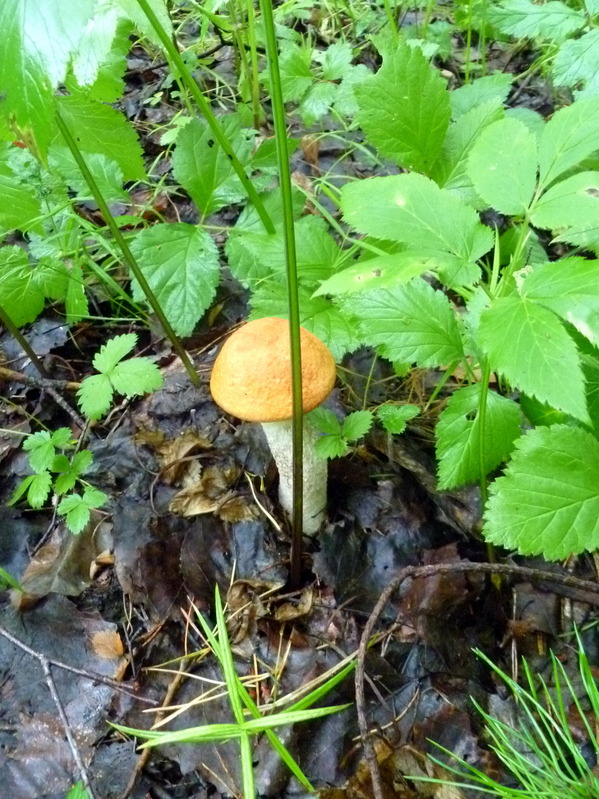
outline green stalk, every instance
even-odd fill
[[[169,59],[179,72],[190,93],[207,122],[215,139],[230,161],[246,192],[249,199],[254,206],[267,232],[273,234],[275,233],[275,228],[255,188],[221,128],[208,103],[204,97],[177,49],[162,26],[146,0],[136,0],[151,24],[163,45]]]
[[[299,303],[292,194],[286,131],[285,107],[283,101],[272,5],[272,0],[260,0],[266,38],[266,43],[279,176],[283,206],[288,292],[292,378],[292,405],[293,409],[292,430],[293,487],[290,586],[292,590],[300,586],[302,553],[303,475],[303,418]]]
[[[131,252],[102,195],[70,131],[57,110],[56,115],[57,125],[83,176],[99,208],[103,215],[107,225],[120,249],[124,258],[138,282],[147,300],[160,322],[164,331],[184,365],[187,372],[194,385],[199,385],[199,379],[195,369],[179,338],[173,330],[149,284]]]
[[[255,13],[253,0],[246,0],[247,4],[247,34],[248,44],[250,48],[251,75],[250,79],[251,87],[252,113],[253,112],[254,127],[259,130],[262,114],[260,102],[259,68],[255,26]]]
[[[0,321],[18,343],[26,354],[31,359],[32,364],[43,378],[47,378],[49,376],[42,363],[25,337],[7,314],[0,304]]]

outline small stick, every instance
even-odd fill
[[[27,375],[9,368],[0,366],[0,378],[22,383],[34,387],[47,389],[50,388],[76,391],[80,388],[81,383],[77,382],[40,377],[36,377]]]

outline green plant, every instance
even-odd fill
[[[267,713],[254,702],[243,682],[236,673],[223,608],[217,587],[215,594],[215,606],[216,624],[214,631],[198,611],[197,617],[209,648],[214,654],[220,664],[234,720],[230,723],[218,723],[169,732],[155,730],[147,731],[114,725],[117,730],[144,739],[142,748],[174,743],[187,743],[196,744],[238,741],[242,768],[243,792],[245,799],[254,799],[255,795],[252,759],[252,740],[256,735],[265,734],[271,745],[303,787],[312,792],[312,786],[290,753],[276,736],[275,731],[279,727],[316,719],[344,709],[350,705],[315,708],[310,707],[323,697],[350,672],[354,664],[350,662],[316,688],[301,699],[282,709],[278,709],[284,700],[280,699],[274,712]]]
[[[27,437],[23,444],[23,449],[29,453],[29,464],[34,473],[24,479],[14,491],[7,505],[13,505],[26,495],[27,502],[33,509],[42,508],[52,491],[57,498],[62,497],[57,506],[58,515],[64,516],[67,527],[74,534],[80,533],[89,521],[91,510],[100,507],[107,502],[107,495],[85,482],[82,477],[92,464],[93,456],[89,450],[82,450],[69,457],[65,454],[65,450],[72,449],[75,443],[69,428],[60,428],[51,433],[47,431],[40,431]],[[72,490],[79,482],[83,487],[83,494],[78,493]]]
[[[521,797],[525,799],[592,799],[599,794],[599,779],[592,765],[581,750],[583,743],[590,749],[591,760],[599,755],[596,733],[596,726],[599,715],[599,691],[580,638],[577,633],[579,675],[581,687],[573,683],[559,659],[551,652],[552,686],[543,677],[532,675],[527,662],[523,661],[525,682],[523,688],[481,652],[476,653],[507,686],[514,700],[517,718],[514,726],[494,717],[474,702],[485,724],[485,735],[492,749],[506,770],[516,781],[517,787],[505,786],[463,760],[457,759],[457,766],[431,758],[456,776],[451,780],[424,780],[466,788],[473,788],[482,793],[498,797]],[[571,727],[576,724],[584,741],[575,739]],[[455,762],[456,758],[452,753],[440,747]]]
[[[65,799],[89,799],[89,795],[88,791],[84,788],[83,783],[79,782],[71,788],[67,795]]]
[[[333,412],[324,408],[318,408],[312,411],[308,415],[309,420],[321,435],[316,443],[316,453],[324,458],[342,457],[350,450],[350,443],[359,439],[367,433],[376,418],[389,433],[398,435],[404,432],[408,421],[418,415],[420,411],[416,405],[383,405],[377,409],[375,413],[368,410],[355,411],[350,413],[341,423]]]

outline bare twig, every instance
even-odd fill
[[[76,391],[80,388],[81,383],[77,382],[47,378],[31,376],[25,374],[8,368],[0,366],[0,378],[10,380],[34,387],[46,389],[50,388]]]
[[[542,582],[581,590],[590,594],[583,600],[591,604],[599,605],[599,584],[564,575],[559,575],[532,568],[503,564],[460,562],[447,564],[437,564],[417,567],[412,566],[402,569],[393,581],[388,585],[379,598],[364,628],[360,642],[355,680],[358,721],[366,760],[370,771],[374,795],[375,799],[384,799],[384,791],[375,751],[370,733],[366,716],[366,704],[364,687],[365,677],[365,658],[372,639],[374,629],[383,610],[391,598],[399,589],[405,580],[411,578],[425,578],[444,573],[481,573],[511,575],[527,579],[537,583]]]

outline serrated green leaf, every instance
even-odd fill
[[[522,295],[548,308],[560,316],[563,320],[572,324],[578,331],[595,345],[599,344],[599,269],[597,261],[572,257],[556,262],[550,262],[538,267],[524,279],[521,289]]]
[[[478,332],[478,344],[488,357],[492,369],[498,371],[515,387],[583,421],[588,421],[582,370],[575,344],[555,314],[528,298],[512,295],[495,301],[491,307],[482,312]]]
[[[220,277],[220,266],[217,248],[209,234],[202,227],[181,223],[155,225],[137,234],[130,246],[149,284],[169,321],[178,335],[187,336],[191,334],[199,320],[208,308],[215,294]],[[144,296],[137,281],[132,279],[133,297],[138,302],[143,302]]]
[[[110,374],[111,383],[117,392],[128,397],[138,396],[161,387],[163,380],[159,369],[148,357],[138,357],[118,363]]]
[[[341,425],[335,414],[331,410],[321,407],[317,407],[308,414],[307,416],[312,425],[321,433],[329,435],[341,435]]]
[[[554,184],[540,199],[531,212],[530,219],[536,227],[554,230],[572,226],[578,227],[587,225],[599,227],[599,172],[589,172],[579,173]]]
[[[342,188],[340,205],[346,221],[359,231],[383,239],[402,242],[422,253],[422,249],[451,253],[467,263],[476,261],[493,246],[493,231],[481,224],[476,212],[451,193],[438,187],[433,181],[423,176],[413,173],[387,177],[377,177],[348,184]]]
[[[436,448],[438,464],[438,486],[440,490],[446,490],[477,481],[500,465],[508,456],[516,439],[520,436],[520,412],[518,404],[490,390],[487,391],[484,430],[480,422],[481,383],[455,390],[440,416],[436,428]],[[481,436],[483,436],[484,458],[481,471]]]
[[[64,498],[57,506],[57,510],[59,514],[65,516],[65,520],[68,530],[75,535],[80,534],[90,520],[90,510],[88,506],[80,495],[73,493]]]
[[[525,394],[521,393],[519,399],[520,406],[526,417],[533,426],[548,426],[558,424],[567,423],[569,418],[568,415],[551,407],[546,403],[541,403],[536,399]],[[588,396],[588,382],[587,384],[587,398]]]
[[[490,497],[485,515],[484,537],[491,542],[527,555],[542,554],[547,560],[561,560],[584,551],[595,551],[599,546],[599,443],[595,437],[581,429],[563,425],[532,429],[519,440],[505,474],[491,485]]]
[[[521,106],[505,109],[506,117],[516,119],[524,124],[530,132],[534,134],[538,142],[545,126],[545,120],[540,114],[532,109]]]
[[[586,21],[583,13],[571,8],[559,0],[550,0],[539,6],[529,0],[508,0],[500,5],[492,7],[488,11],[489,22],[505,34],[520,38],[537,38],[560,42],[564,40],[571,34],[583,27]]]
[[[599,127],[599,97],[582,98],[570,106],[558,110],[546,125],[539,141],[540,184],[543,189],[547,187],[562,174],[598,150],[597,131]]]
[[[337,84],[326,81],[316,81],[310,88],[303,98],[298,109],[301,117],[305,125],[310,126],[323,117],[330,109],[334,103],[338,90]]]
[[[358,439],[365,435],[370,429],[373,423],[374,418],[372,412],[367,410],[351,412],[344,420],[341,430],[342,437],[350,442]]]
[[[314,81],[314,76],[311,70],[311,47],[301,47],[292,43],[286,43],[281,49],[279,60],[282,94],[285,102],[299,102]]]
[[[18,246],[7,246],[0,249],[0,303],[17,327],[34,321],[44,308],[44,294],[34,281],[34,269],[30,265],[25,251]]]
[[[420,414],[420,410],[417,406],[408,404],[403,406],[385,405],[378,408],[376,412],[376,416],[387,432],[398,435],[404,432],[408,421]]]
[[[15,489],[6,503],[8,507],[14,506],[27,492],[35,476],[36,475],[30,475],[25,478],[17,485]]]
[[[578,39],[570,39],[564,42],[557,53],[552,66],[553,83],[557,86],[567,86],[571,88],[575,97],[584,97],[599,94],[599,28],[586,33]]]
[[[330,81],[340,80],[344,78],[351,66],[353,54],[351,45],[346,41],[338,41],[331,44],[324,52],[321,59],[323,74],[325,80]]]
[[[66,799],[89,799],[89,795],[83,786],[83,783],[79,782],[74,786],[72,787],[66,797]]]
[[[106,202],[129,202],[129,194],[123,189],[123,174],[122,170],[117,162],[100,153],[87,153],[85,157],[86,164],[92,175],[102,196]],[[48,161],[50,168],[56,171],[60,176],[75,193],[79,201],[89,201],[95,199],[70,150],[65,146],[55,143],[50,146]]]
[[[492,123],[481,132],[472,148],[468,162],[468,174],[478,194],[489,206],[506,215],[516,215],[524,213],[531,201],[536,186],[538,157],[536,136],[521,122],[509,117]]]
[[[20,180],[7,163],[8,152],[0,161],[0,195],[2,199],[0,206],[0,235],[8,231],[17,230],[24,232],[31,231],[37,233],[43,233],[43,227],[40,220],[42,214],[40,201],[32,191],[30,185]]]
[[[109,410],[113,396],[113,389],[109,377],[103,374],[89,376],[83,380],[80,388],[77,393],[78,404],[83,414],[90,419],[94,420],[102,417]]]
[[[391,289],[373,291],[348,297],[343,304],[345,311],[356,317],[360,337],[363,343],[379,348],[382,355],[391,360],[417,364],[423,367],[435,367],[461,360],[463,356],[462,341],[453,310],[446,296],[442,292],[434,290],[425,280],[415,279],[406,285]]]
[[[23,445],[23,450],[29,452],[28,460],[32,469],[36,472],[42,472],[49,469],[55,455],[55,445],[52,439],[51,434],[47,431],[38,431],[24,440]]]
[[[450,93],[450,102],[453,119],[457,119],[463,115],[482,106],[502,106],[509,93],[513,79],[512,75],[508,73],[495,73],[475,80],[456,89]]]
[[[346,117],[355,117],[359,110],[359,108],[354,90],[356,86],[361,84],[371,73],[369,69],[363,64],[359,64],[352,67],[347,71],[338,87],[334,100],[333,105],[334,110],[340,115]]]
[[[27,492],[27,500],[31,508],[37,509],[42,507],[46,501],[50,493],[52,481],[51,474],[47,471],[43,471],[33,476],[29,484]]]
[[[106,104],[88,99],[81,95],[57,97],[60,114],[84,155],[88,153],[99,153],[114,161],[120,166],[125,181],[146,179],[141,147],[134,129],[123,114]],[[61,136],[56,140],[63,145]]]
[[[72,433],[70,429],[66,427],[61,427],[52,432],[51,439],[54,445],[59,448],[64,448],[68,447],[72,445],[73,441]]]
[[[91,464],[93,459],[92,453],[87,449],[73,455],[71,462],[66,456],[58,456],[54,458],[51,471],[55,472],[60,472],[54,483],[54,490],[57,495],[62,495],[73,488],[79,476],[85,472]]]
[[[108,340],[100,349],[93,359],[93,365],[96,370],[105,374],[110,374],[117,364],[128,354],[133,350],[137,343],[137,335],[133,333],[129,333],[115,336]]]
[[[77,480],[76,475],[71,472],[67,471],[57,476],[54,482],[54,491],[57,496],[60,496],[71,490],[74,486]]]
[[[354,86],[354,93],[360,109],[356,119],[367,138],[383,156],[391,159],[401,166],[429,174],[440,152],[450,119],[450,101],[445,82],[419,49],[413,49],[401,42],[394,52],[386,52],[383,57],[383,65],[375,75]]]
[[[98,508],[105,504],[109,500],[106,494],[93,486],[88,486],[85,487],[83,495],[83,500],[89,508]]]
[[[163,47],[161,40],[141,7],[136,0],[115,0],[123,15],[132,21],[137,29],[158,47]],[[173,36],[173,30],[172,25],[166,4],[163,0],[148,0],[148,4],[162,27],[169,36]]]
[[[66,318],[67,324],[72,325],[88,315],[88,306],[83,279],[83,275],[81,267],[79,263],[73,262],[68,265],[68,276],[65,302]]]
[[[206,123],[198,119],[194,119],[179,131],[175,151],[172,157],[173,174],[176,180],[185,188],[205,217],[225,206],[245,199],[246,193],[232,165],[230,160],[214,139],[212,131]],[[242,165],[247,166],[251,161],[253,132],[242,129],[240,117],[237,113],[219,118],[218,123]]]
[[[340,435],[328,434],[324,434],[316,440],[315,449],[318,456],[322,458],[330,458],[341,457],[349,451],[349,447],[346,441]]]
[[[126,68],[126,55],[131,44],[128,37],[132,26],[120,19],[119,9],[109,0],[103,0],[96,5],[94,17],[87,23],[72,62],[73,77],[66,81],[67,88],[73,93],[82,89],[90,98],[107,102],[114,102],[121,96],[123,89],[123,75]]]

